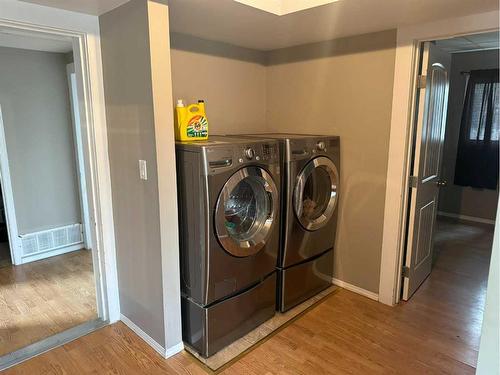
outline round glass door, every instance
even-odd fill
[[[268,172],[258,167],[248,167],[241,169],[231,176],[222,189],[217,202],[215,216],[215,222],[217,237],[226,251],[235,256],[242,257],[253,255],[262,249],[271,233],[278,209],[278,194],[276,185]]]
[[[295,213],[301,225],[306,229],[312,231],[316,230],[324,226],[333,215],[338,199],[338,186],[339,178],[338,171],[333,162],[328,158],[323,156],[314,159],[305,166],[297,178],[297,182],[295,187],[293,201]]]

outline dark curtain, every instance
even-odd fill
[[[467,86],[462,117],[456,164],[454,183],[456,185],[490,189],[496,190],[499,176],[499,69],[479,70],[471,71]]]

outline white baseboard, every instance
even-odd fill
[[[184,349],[184,345],[183,342],[181,342],[176,345],[167,349],[165,355],[166,358],[168,358],[180,352]]]
[[[163,357],[166,357],[166,350],[158,343],[140,328],[128,318],[122,314],[120,316],[120,320],[126,325],[143,340]]]
[[[84,247],[83,241],[82,243],[75,244],[60,248],[43,252],[37,253],[30,255],[22,256],[21,260],[21,264],[29,263],[32,262],[44,259],[51,257],[60,255],[79,250],[82,250]]]
[[[163,357],[168,358],[182,351],[184,348],[183,342],[178,343],[172,347],[166,349],[152,338],[139,327],[128,318],[122,314],[120,316],[120,320],[132,330],[136,334]]]
[[[379,296],[378,294],[364,289],[356,286],[335,278],[332,278],[332,283],[335,285],[345,289],[361,295],[371,299],[377,301],[379,300]]]
[[[486,224],[495,225],[495,220],[488,219],[459,214],[443,212],[444,211],[438,211],[437,214],[439,216],[452,218],[462,220],[476,222]]]

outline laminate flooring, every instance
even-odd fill
[[[243,356],[223,367],[220,373],[227,374],[453,374],[474,374],[477,359],[493,231],[493,227],[449,222],[438,222],[434,268],[431,275],[409,302],[390,307],[343,289],[334,293],[318,305]],[[116,323],[5,371],[5,375],[36,374],[205,374],[211,372],[186,351],[165,360],[122,323]]]
[[[97,318],[95,285],[93,272],[91,250],[80,250],[73,252],[18,266],[11,266],[0,268],[0,356],[16,350],[52,335]]]

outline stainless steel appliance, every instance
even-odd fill
[[[247,136],[271,138],[279,140],[282,165],[282,227],[278,268],[278,281],[277,308],[283,312],[311,297],[331,285],[333,273],[333,255],[336,233],[338,207],[340,154],[340,144],[339,137],[331,136],[286,134],[262,134]]]
[[[279,246],[280,168],[279,145],[275,140],[254,140],[212,136],[207,142],[176,143],[179,212],[183,337],[185,342],[204,356],[209,356],[250,331],[274,315],[276,290],[276,265]]]

